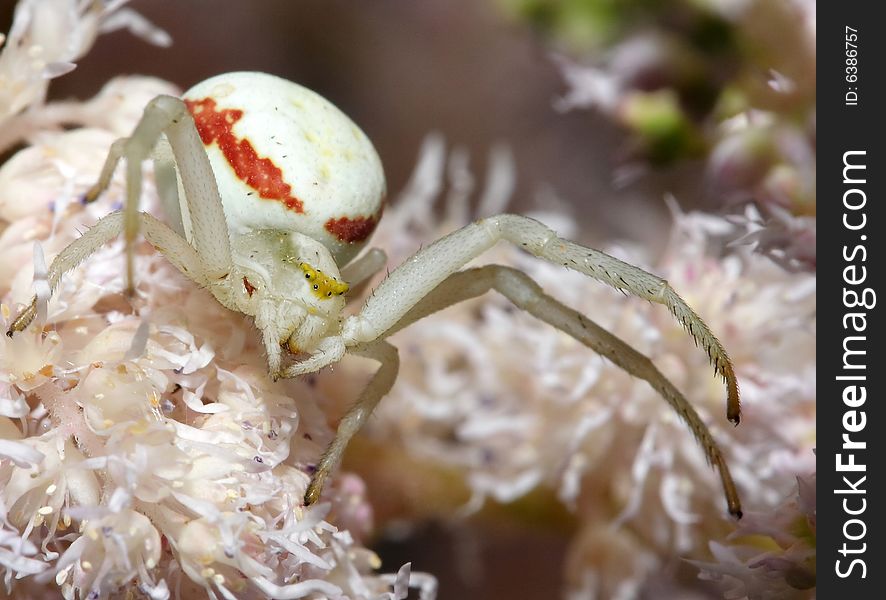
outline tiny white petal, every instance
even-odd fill
[[[34,243],[33,266],[34,289],[37,300],[37,312],[36,321],[39,323],[45,323],[47,315],[47,308],[51,292],[47,277],[48,271],[42,247],[39,241]]]
[[[104,19],[99,29],[103,34],[125,28],[134,35],[158,47],[168,47],[172,45],[172,38],[166,31],[152,23],[142,15],[130,9],[121,9],[111,14]]]
[[[21,442],[3,439],[0,439],[0,458],[5,458],[11,460],[16,466],[24,468],[33,466],[41,463],[45,458],[44,454],[28,445]]]
[[[264,578],[259,576],[251,577],[252,583],[261,591],[271,597],[280,600],[287,600],[300,598],[317,593],[335,597],[343,593],[341,589],[337,586],[325,581],[315,579],[307,580],[295,584],[279,586]]]
[[[394,584],[394,595],[397,600],[405,600],[408,596],[411,567],[411,563],[405,563],[398,571]]]
[[[11,385],[5,385],[0,381],[0,416],[15,418],[20,418],[25,416],[29,413],[30,409],[25,399],[25,395],[19,392]]]
[[[10,571],[16,573],[20,576],[29,575],[33,575],[44,571],[50,566],[44,561],[28,558],[9,551],[0,547],[0,564]]]
[[[74,62],[61,61],[59,62],[54,62],[50,63],[45,66],[41,75],[45,79],[52,79],[66,74],[74,70],[77,66]]]
[[[150,320],[145,315],[141,320],[137,329],[132,339],[132,343],[123,358],[125,360],[130,361],[140,357],[144,354],[150,331]]]
[[[216,414],[229,411],[230,407],[218,402],[213,402],[206,404],[202,403],[200,396],[188,390],[182,390],[182,398],[188,408],[198,413],[205,414]]]

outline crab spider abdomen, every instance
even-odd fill
[[[257,72],[237,72],[215,76],[192,87],[183,96],[208,154],[218,185],[230,231],[234,234],[266,229],[296,231],[320,242],[331,252],[337,264],[343,265],[356,255],[371,235],[381,215],[385,193],[385,178],[380,160],[368,137],[339,109],[316,93],[279,77]]]

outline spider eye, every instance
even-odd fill
[[[332,292],[327,292],[327,296],[330,297],[332,296]]]
[[[319,285],[318,284],[314,284],[313,287],[314,291],[315,290],[319,289]]]
[[[305,278],[310,280],[311,279],[311,275],[310,273],[306,273],[305,276]]]

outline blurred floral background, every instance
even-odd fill
[[[103,3],[37,0],[20,4],[44,9],[23,40],[43,39],[43,54],[8,42],[0,61],[0,169],[0,292],[6,312],[31,295],[33,240],[41,240],[48,259],[119,200],[119,180],[102,203],[82,210],[70,203],[95,177],[111,139],[128,133],[144,101],[227,70],[269,71],[312,88],[336,103],[369,134],[385,163],[392,203],[375,238],[395,266],[418,247],[475,216],[505,209],[533,214],[572,239],[593,244],[666,277],[719,335],[734,360],[743,392],[745,420],[734,430],[724,418],[724,392],[700,353],[667,313],[503,247],[483,260],[520,266],[547,288],[651,357],[699,409],[725,450],[746,506],[740,525],[728,519],[716,479],[688,432],[646,384],[631,379],[571,340],[489,298],[432,317],[395,337],[403,361],[400,381],[351,449],[325,512],[304,515],[289,504],[304,484],[304,471],[365,379],[367,365],[353,360],[304,381],[269,384],[248,322],[215,306],[198,320],[187,309],[209,301],[145,247],[144,305],[126,307],[119,298],[119,244],[71,274],[47,317],[55,333],[0,345],[0,423],[9,446],[0,446],[1,594],[39,597],[50,588],[72,595],[140,593],[164,598],[164,577],[184,594],[324,596],[404,597],[402,564],[412,562],[412,584],[429,597],[436,577],[439,598],[805,598],[814,596],[815,292],[815,4],[804,0],[488,0],[236,2],[141,0],[99,16]],[[141,480],[144,457],[216,466],[158,475],[165,483]],[[111,561],[99,534],[133,521],[127,561]],[[130,409],[87,399],[111,377],[135,399]],[[239,521],[201,491],[207,476],[220,496],[238,498]],[[129,344],[149,314],[151,326],[141,356]],[[0,3],[0,31],[10,31],[14,2]],[[214,537],[235,555],[208,552],[198,541]],[[269,471],[257,469],[243,448],[259,449]],[[229,454],[206,456],[208,439],[221,440]],[[154,75],[159,80],[108,80],[125,74]],[[109,323],[113,326],[99,343],[83,342]],[[110,455],[128,457],[125,469],[101,461]],[[116,23],[123,29],[102,34],[90,50],[91,35]],[[121,433],[136,429],[145,440],[133,446]],[[63,402],[70,390],[85,417]],[[172,440],[178,455],[154,455]],[[88,127],[61,133],[58,123]],[[91,434],[77,435],[78,417]]]

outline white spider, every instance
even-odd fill
[[[114,142],[98,182],[86,195],[93,201],[108,185],[120,157],[126,158],[127,199],[124,210],[107,215],[55,257],[47,277],[53,290],[63,275],[122,231],[127,244],[126,281],[130,293],[133,285],[133,242],[139,232],[189,279],[208,289],[223,306],[254,317],[263,339],[272,378],[288,378],[322,369],[349,353],[377,360],[381,366],[339,425],[335,438],[321,458],[305,494],[305,504],[315,503],[348,443],[396,380],[399,353],[385,338],[428,314],[495,288],[518,307],[579,340],[626,371],[649,382],[687,424],[720,474],[731,514],[741,516],[739,498],[724,459],[708,429],[680,392],[657,370],[650,360],[587,318],[549,296],[523,272],[497,264],[461,271],[467,263],[503,239],[541,258],[578,271],[618,289],[666,306],[706,352],[728,387],[727,417],[739,423],[739,395],[732,366],[720,342],[667,282],[635,266],[561,238],[541,223],[523,216],[504,214],[474,222],[422,249],[388,275],[354,316],[342,317],[348,285],[364,281],[383,266],[386,255],[374,249],[355,259],[381,215],[386,186],[381,163],[369,139],[351,120],[321,96],[286,80],[260,73],[228,73],[201,82],[179,98],[160,95],[150,102],[131,136]],[[138,210],[143,160],[154,158],[157,185],[170,225]],[[27,328],[37,313],[37,296],[12,324],[7,335]],[[283,351],[308,357],[284,365]]]

